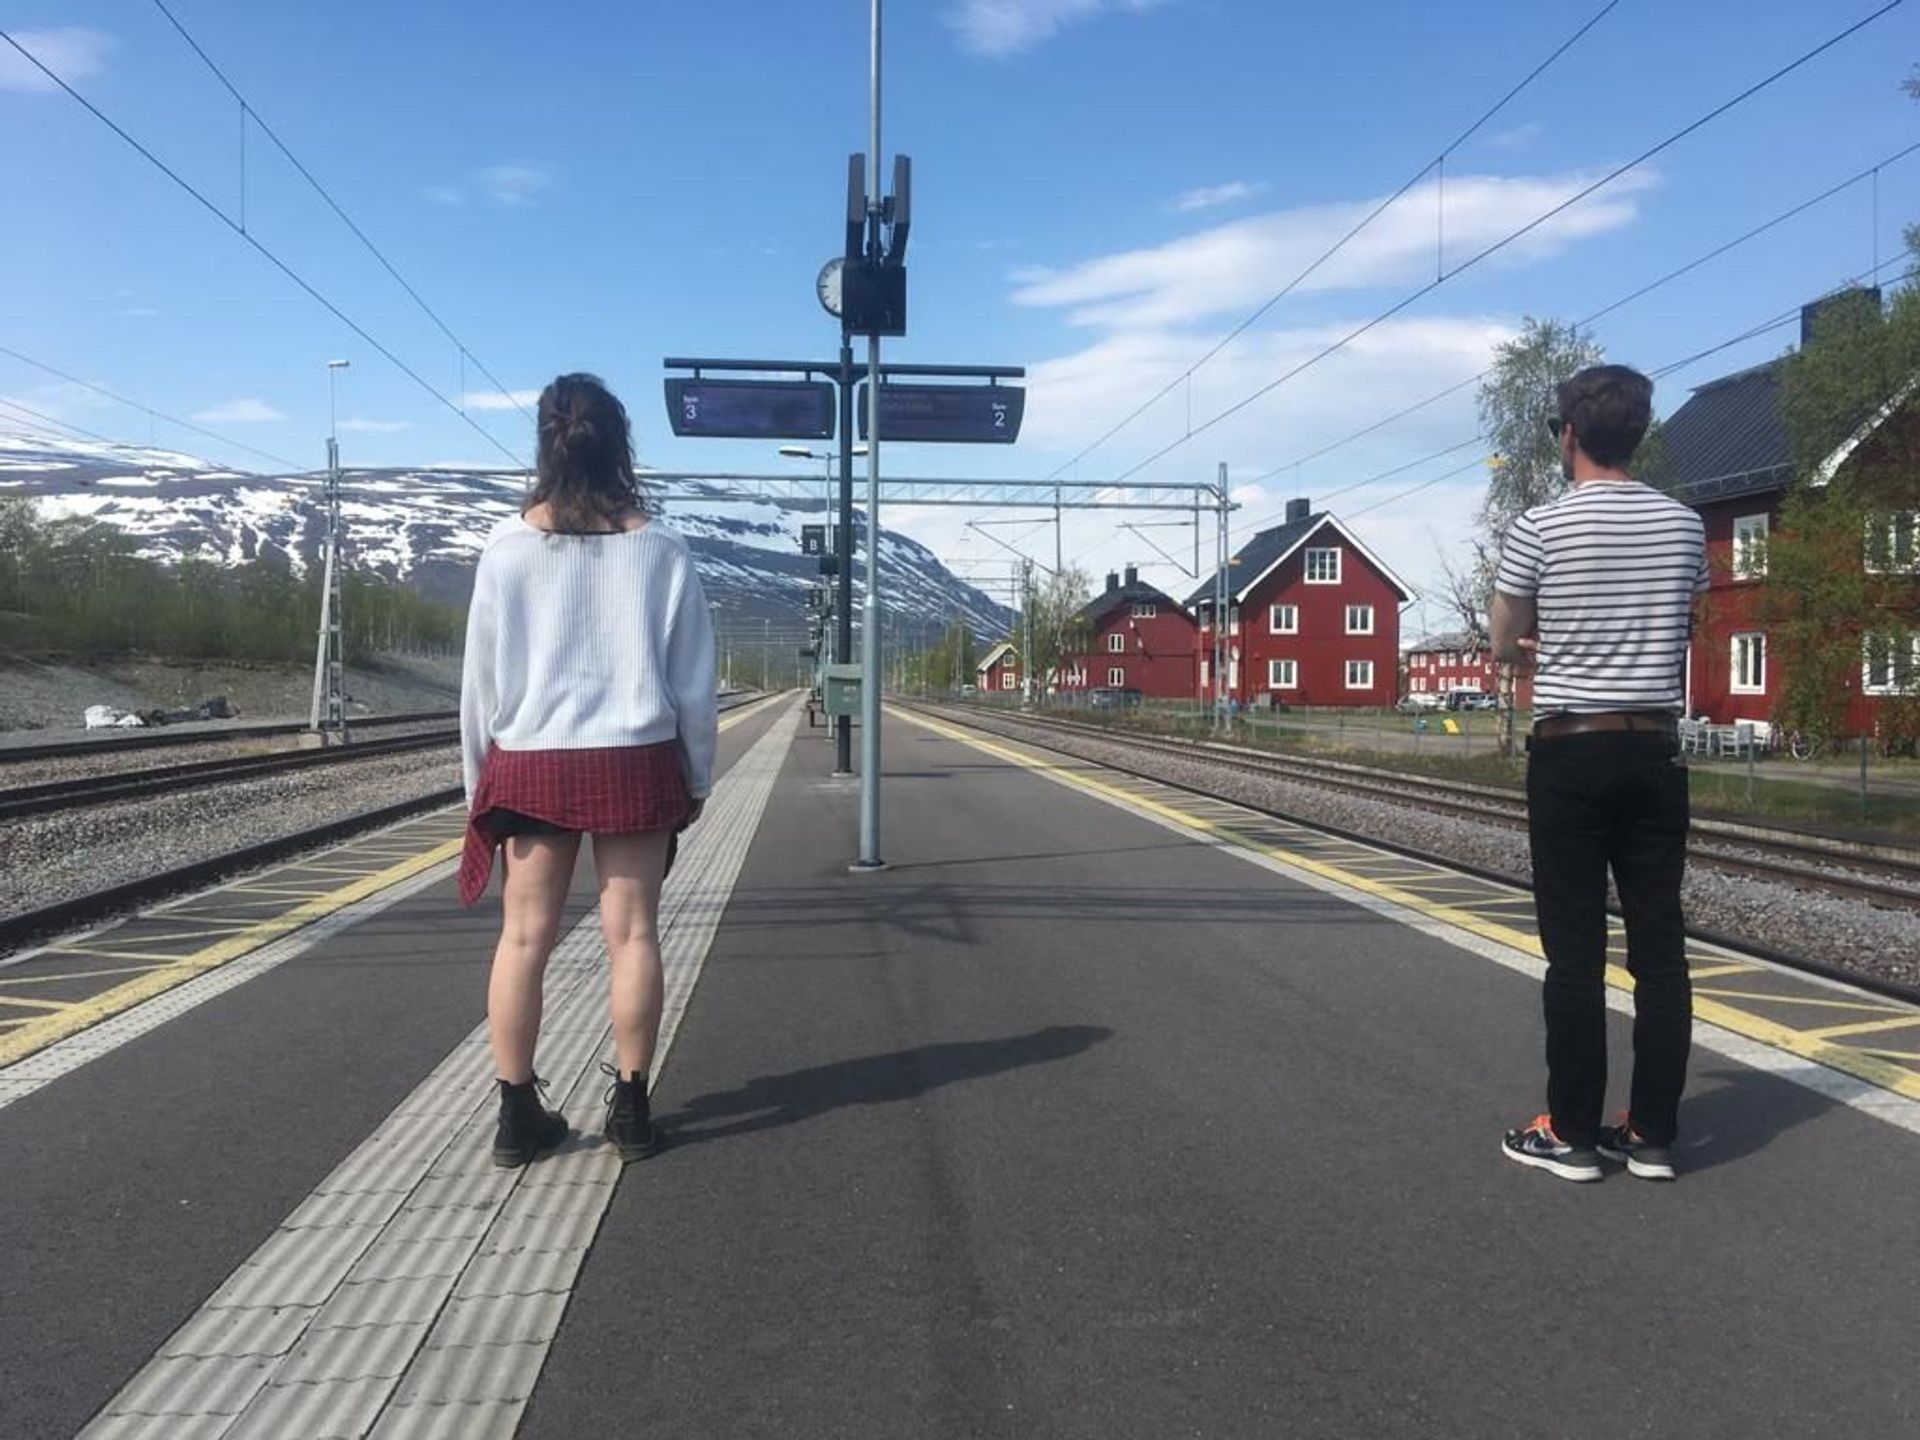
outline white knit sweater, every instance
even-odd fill
[[[686,541],[654,520],[638,530],[590,536],[543,533],[517,515],[497,525],[486,541],[476,572],[465,646],[461,707],[464,777],[470,805],[489,745],[506,750],[571,749],[643,745],[680,739],[689,789],[696,799],[710,794],[717,733],[714,640],[708,606]]]

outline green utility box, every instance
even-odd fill
[[[862,668],[859,664],[830,664],[823,667],[823,692],[825,713],[830,717],[858,717],[861,708]]]

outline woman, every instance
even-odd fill
[[[601,926],[611,964],[610,1007],[616,1057],[604,1131],[626,1162],[657,1150],[646,1090],[664,999],[656,913],[676,831],[695,820],[711,787],[717,728],[713,639],[707,604],[685,540],[648,518],[623,406],[595,377],[575,373],[557,378],[539,397],[536,483],[521,514],[497,525],[485,544],[476,573],[466,638],[461,711],[468,826],[460,876],[461,900],[471,906],[486,889],[496,847],[504,856],[504,919],[490,977],[487,1013],[501,1104],[492,1160],[503,1167],[522,1166],[567,1138],[568,1123],[541,1101],[533,1065],[546,964],[556,938],[582,834],[592,834]]]

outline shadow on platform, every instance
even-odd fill
[[[1114,1032],[1104,1026],[1048,1026],[1030,1033],[987,1040],[947,1042],[855,1058],[753,1079],[738,1088],[697,1096],[676,1112],[659,1118],[672,1147],[723,1139],[801,1122],[837,1109],[912,1100],[945,1086],[1071,1058],[1110,1038]]]

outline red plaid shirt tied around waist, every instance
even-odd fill
[[[692,806],[678,740],[647,745],[582,749],[508,751],[493,747],[487,753],[471,804],[459,874],[459,887],[462,904],[473,905],[486,890],[498,841],[489,824],[493,810],[505,809],[582,833],[615,834],[680,829],[686,822]]]

